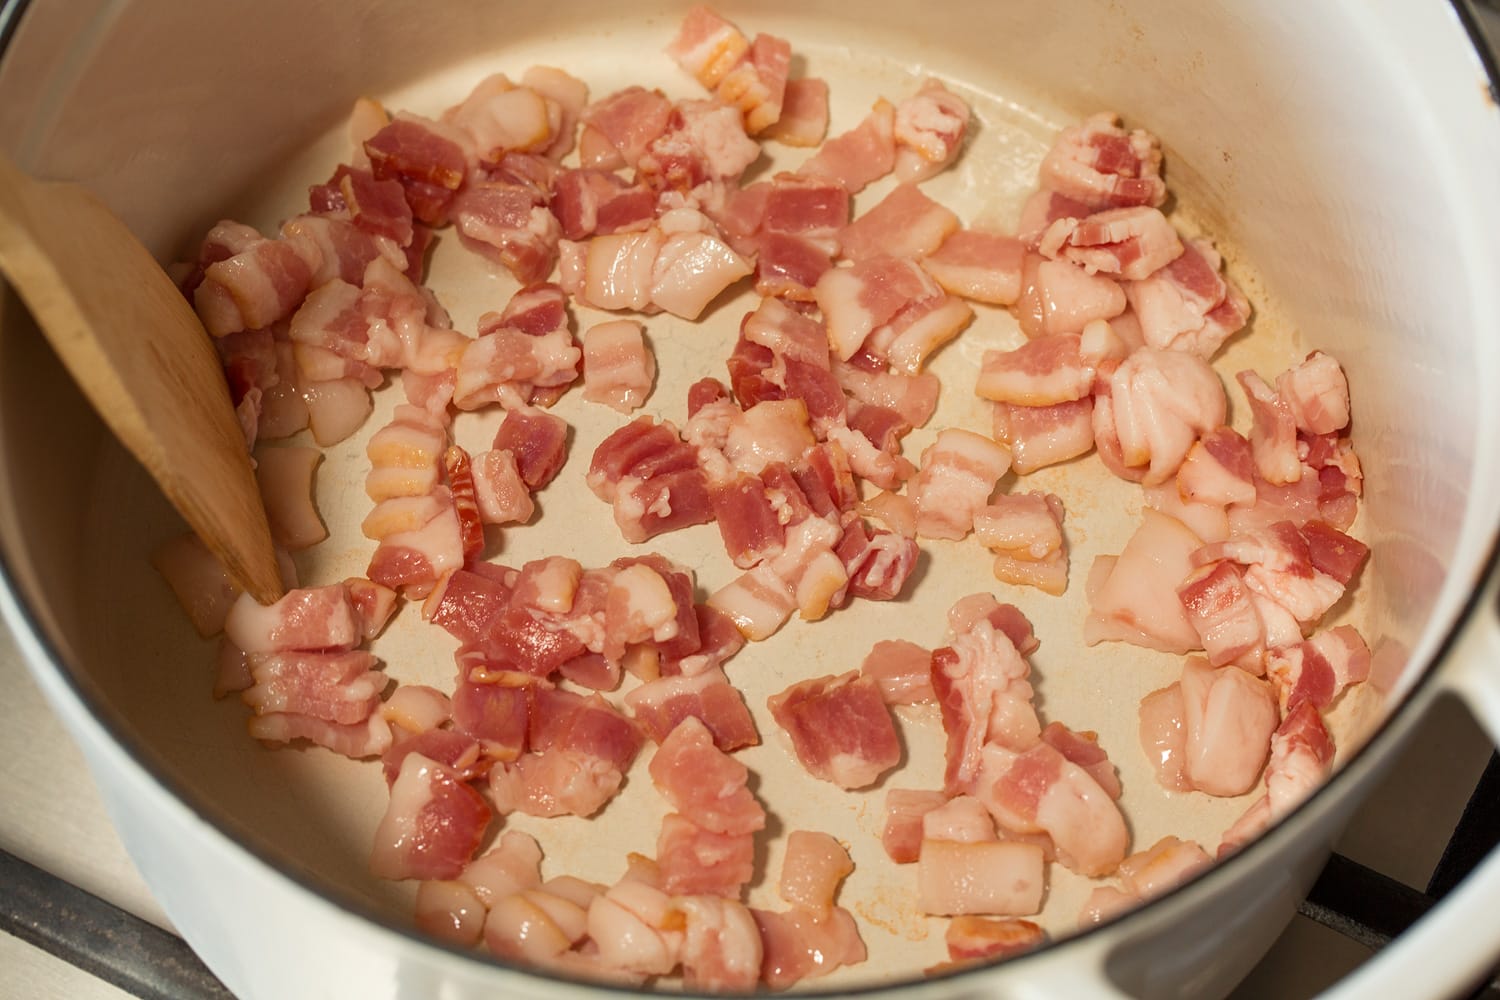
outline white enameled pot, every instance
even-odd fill
[[[1269,338],[1325,348],[1343,361],[1354,389],[1355,442],[1365,462],[1367,493],[1360,531],[1373,547],[1359,612],[1389,709],[1327,787],[1271,832],[1200,878],[1125,918],[1002,965],[924,980],[910,963],[837,982],[838,989],[908,995],[1205,997],[1223,993],[1256,961],[1294,912],[1344,821],[1430,705],[1453,693],[1500,739],[1500,645],[1494,573],[1500,508],[1500,118],[1492,82],[1461,10],[1439,0],[1336,0],[1318,4],[1091,0],[850,5],[777,1],[721,7],[740,24],[786,36],[857,114],[860,100],[934,72],[964,87],[979,111],[975,163],[941,184],[978,214],[1011,204],[1033,175],[1037,144],[1058,121],[1107,107],[1162,135],[1182,210],[1221,240]],[[264,752],[246,739],[238,705],[210,703],[206,646],[194,642],[144,557],[176,525],[70,386],[12,295],[0,299],[0,527],[4,610],[43,689],[85,752],[123,841],[175,925],[231,989],[244,998],[574,996],[585,988],[442,947],[405,930],[398,905],[363,883],[361,852],[379,808],[379,774],[350,777],[347,808],[316,754]],[[433,101],[489,72],[554,60],[601,85],[675,73],[659,54],[683,6],[608,2],[301,3],[296,0],[13,2],[0,6],[0,146],[36,174],[82,181],[104,197],[164,261],[179,255],[223,213],[267,214],[338,158],[337,129],[357,95]],[[1342,995],[1438,996],[1462,986],[1500,957],[1500,938],[1485,908],[1500,892],[1500,857],[1490,857],[1444,905],[1336,990]],[[1076,709],[1123,755],[1133,752],[1134,700],[1103,681]],[[928,580],[935,615],[962,588]],[[1053,704],[1071,705],[1076,691],[1048,675]],[[342,496],[340,484],[320,483],[321,498]],[[582,498],[579,523],[600,519]],[[852,619],[852,635],[879,619]]]

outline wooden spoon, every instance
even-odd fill
[[[261,496],[219,361],[209,336],[182,294],[142,244],[100,200],[78,185],[34,180],[0,155],[0,270],[20,295],[62,361],[105,422],[152,475],[164,493],[224,567],[233,581],[265,605],[285,594]]]

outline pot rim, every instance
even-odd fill
[[[1032,951],[996,962],[963,966],[928,975],[916,969],[912,978],[879,984],[797,990],[799,997],[874,997],[901,990],[1038,964],[1076,942],[1101,942],[1100,933],[1119,933],[1122,925],[1143,925],[1178,901],[1215,892],[1221,885],[1269,859],[1299,828],[1332,804],[1334,787],[1344,791],[1365,778],[1399,748],[1400,735],[1415,726],[1423,709],[1441,690],[1441,667],[1477,615],[1496,610],[1481,608],[1486,582],[1500,574],[1500,525],[1491,525],[1485,557],[1476,564],[1475,584],[1417,676],[1351,758],[1290,813],[1239,850],[1165,892],[1105,922],[1048,941]],[[643,990],[511,962],[487,952],[461,948],[424,934],[350,893],[287,870],[269,852],[241,838],[212,802],[194,793],[159,764],[156,752],[132,732],[117,711],[67,662],[21,588],[8,551],[0,545],[0,586],[11,600],[3,602],[10,627],[20,626],[40,651],[79,711],[69,723],[95,727],[104,745],[123,752],[120,763],[135,770],[145,783],[207,828],[230,850],[323,904],[432,957],[465,962],[477,971],[494,970],[576,990],[596,991],[598,995],[639,996]],[[1464,0],[1447,1],[1485,73],[1490,102],[1500,107],[1500,61]],[[4,59],[32,0],[0,0],[0,64]],[[673,990],[670,995],[717,1000],[725,994]],[[34,673],[42,669],[30,655],[25,658]],[[0,278],[0,294],[14,294]]]

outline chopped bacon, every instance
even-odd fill
[[[455,230],[467,248],[505,267],[524,285],[544,280],[556,264],[561,231],[557,219],[529,186],[493,181],[469,184],[453,200],[449,208]]]
[[[656,373],[655,360],[645,341],[643,327],[635,321],[618,320],[594,325],[584,335],[583,356],[584,400],[602,403],[624,413],[640,407],[651,389]]]
[[[994,743],[985,746],[975,792],[1003,827],[1024,834],[1041,832],[1050,835],[1060,862],[1077,873],[1093,877],[1111,873],[1125,856],[1130,836],[1117,803],[1084,768],[1072,762],[1047,742],[1038,742],[1022,754]]]
[[[692,209],[681,209],[658,220],[654,227],[643,232],[596,236],[582,244],[565,241],[561,245],[563,260],[560,284],[580,302],[601,309],[647,311],[661,309],[686,319],[696,319],[714,298],[737,280],[751,273],[752,267],[712,231],[712,223]]]
[[[638,86],[631,86],[616,92],[587,106],[581,113],[582,130],[579,141],[580,160],[583,166],[611,170],[621,166],[634,167],[650,143],[665,131],[672,108],[671,102],[659,91],[650,91]]]
[[[706,476],[697,465],[697,450],[683,442],[672,424],[641,416],[605,438],[595,450],[586,482],[594,493],[613,505],[615,519],[627,540],[640,542],[660,532],[709,521],[713,515]]]
[[[1035,586],[1050,594],[1059,595],[1066,589],[1067,557],[1063,548],[1061,500],[1054,495],[1034,492],[1001,496],[976,512],[973,521],[976,538],[996,555],[992,568],[997,578],[1007,582]]]
[[[789,736],[798,759],[812,775],[847,789],[869,786],[900,760],[901,750],[890,715],[875,681],[852,671],[843,675],[815,678],[797,683],[767,700],[773,717]]]
[[[725,834],[748,834],[764,828],[766,813],[746,786],[748,769],[715,745],[713,732],[695,717],[688,717],[678,724],[658,748],[649,765],[653,782],[670,804],[691,822],[705,829]]]
[[[530,520],[535,509],[529,490],[517,465],[515,456],[510,450],[492,450],[480,453],[475,462],[473,470],[476,502],[482,522],[488,524],[524,523]]]
[[[1212,863],[1212,859],[1197,842],[1181,840],[1174,836],[1166,836],[1151,847],[1128,857],[1120,863],[1120,888],[1102,887],[1091,894],[1079,919],[1080,924],[1085,926],[1104,922],[1123,910],[1155,897],[1184,882]]]
[[[794,906],[826,914],[832,910],[838,886],[854,867],[846,849],[830,834],[796,829],[788,835],[778,887],[778,894],[782,900]]]
[[[885,819],[882,835],[882,844],[888,856],[897,863],[904,864],[916,861],[919,855],[923,838],[924,818],[928,813],[944,805],[950,799],[944,792],[893,788],[887,792],[885,800]]]
[[[1210,663],[1216,667],[1235,662],[1264,648],[1264,629],[1242,573],[1233,562],[1220,561],[1202,565],[1185,579],[1176,590],[1189,621],[1199,636]]]
[[[1086,365],[1080,353],[1080,338],[1072,333],[1036,338],[1011,351],[988,351],[984,353],[975,391],[982,397],[999,402],[1031,407],[1051,406],[1084,398],[1090,394],[1094,377],[1091,366]]]
[[[738,108],[744,116],[745,132],[756,136],[781,118],[791,60],[791,45],[784,39],[762,33],[756,35],[744,57],[720,80],[715,89],[717,98],[726,104]]]
[[[632,184],[610,171],[591,168],[569,169],[559,173],[549,208],[558,219],[562,237],[573,242],[593,236],[642,231],[649,228],[655,217],[656,194],[643,184]]]
[[[917,863],[917,907],[923,913],[943,915],[980,914],[1021,916],[1040,912],[1045,882],[1043,850],[1034,844],[1003,841],[975,842],[923,841]]]
[[[1041,186],[1083,203],[1092,209],[1140,205],[1160,206],[1166,198],[1166,188],[1159,175],[1162,158],[1159,139],[1143,130],[1127,131],[1120,127],[1118,115],[1106,112],[1092,116],[1080,124],[1063,129],[1040,166]]]
[[[316,244],[305,238],[294,235],[282,240],[260,239],[229,257],[208,264],[204,269],[202,281],[193,292],[194,305],[207,330],[217,338],[239,331],[264,328],[291,316],[309,290],[311,277],[322,261],[322,255]]]
[[[459,522],[463,556],[465,563],[478,558],[483,552],[485,541],[482,518],[476,495],[476,487],[470,458],[467,452],[457,445],[450,445],[443,455],[444,470],[453,498],[454,509]]]
[[[534,408],[525,407],[507,410],[491,447],[498,451],[507,451],[513,454],[516,466],[525,485],[532,490],[540,489],[552,480],[565,462],[568,431],[568,425],[559,417]]]
[[[1035,949],[1046,941],[1046,933],[1039,925],[1027,920],[1009,918],[1001,919],[972,915],[959,915],[951,920],[945,933],[945,942],[951,962],[968,963],[1013,957]]]
[[[684,986],[689,990],[749,992],[759,979],[763,960],[763,947],[759,927],[754,916],[748,908],[734,900],[700,896],[686,896],[677,901],[685,926],[681,956]]]
[[[881,201],[843,228],[839,238],[842,256],[856,262],[882,256],[905,258],[920,258],[937,250],[960,225],[956,215],[924,194],[913,182],[898,185]]]
[[[1183,774],[1190,787],[1211,795],[1234,796],[1248,792],[1258,780],[1266,760],[1270,737],[1280,721],[1276,698],[1269,684],[1232,665],[1215,669],[1199,657],[1189,657],[1185,662],[1181,681],[1184,741]]]
[[[388,678],[375,670],[378,661],[363,650],[333,653],[289,652],[249,655],[248,662],[253,684],[241,693],[241,699],[259,715],[274,713],[293,713],[343,725],[352,725],[365,721],[378,706]]]
[[[437,487],[437,511],[419,527],[390,533],[381,539],[367,567],[366,576],[374,582],[401,591],[411,598],[425,597],[444,576],[463,565],[465,560],[463,527],[451,491],[446,487]]]
[[[1302,478],[1303,470],[1297,447],[1296,425],[1291,409],[1283,398],[1252,370],[1237,373],[1237,379],[1245,393],[1253,419],[1250,443],[1256,471],[1271,485],[1280,486],[1296,482]]]
[[[375,833],[375,849],[371,857],[371,870],[380,878],[456,879],[479,847],[493,814],[488,804],[474,788],[458,779],[448,768],[417,753],[407,755],[392,786],[389,806]]]
[[[1025,254],[1025,245],[1015,237],[979,230],[959,229],[950,233],[940,246],[923,257],[922,266],[947,292],[972,300],[998,305],[1012,305],[1021,295],[1022,265]]]
[[[1094,448],[1093,397],[1046,406],[1023,406],[995,403],[993,425],[995,439],[1011,450],[1013,470],[1020,476],[1086,454]]]
[[[465,346],[458,361],[453,403],[461,410],[475,410],[497,402],[511,409],[529,402],[535,390],[566,386],[576,379],[582,352],[566,327],[537,337],[497,323],[494,313],[480,317],[480,335]]]
[[[657,859],[661,889],[676,896],[717,896],[736,899],[754,875],[754,838],[750,833],[722,832],[703,827],[675,812],[663,818],[657,842]]]
[[[931,651],[905,640],[881,640],[873,646],[861,665],[861,675],[873,678],[879,686],[886,704],[920,704],[934,701],[936,696],[931,681]]]
[[[966,102],[936,79],[927,78],[914,96],[904,100],[896,107],[893,129],[896,152],[893,172],[899,182],[914,183],[932,176],[949,166],[957,158],[968,128],[970,110]]]
[[[1041,739],[1063,754],[1066,759],[1083,768],[1110,797],[1119,800],[1122,790],[1117,772],[1104,750],[1099,746],[1097,733],[1091,731],[1075,732],[1059,722],[1054,721],[1042,730]]]
[[[352,759],[379,757],[391,746],[392,738],[390,726],[379,714],[372,714],[365,722],[348,725],[333,723],[296,713],[270,713],[250,718],[247,728],[251,738],[267,743],[282,744],[304,739]]]
[[[1300,527],[1285,521],[1232,537],[1225,542],[1206,545],[1192,556],[1196,566],[1227,558],[1244,566],[1245,584],[1256,596],[1280,606],[1302,624],[1315,623],[1337,602],[1368,553],[1368,547],[1320,521],[1311,521]],[[1282,645],[1274,640],[1267,645]]]
[[[875,600],[894,600],[902,592],[916,565],[920,550],[912,538],[885,530],[871,530],[856,522],[848,526],[835,551],[845,568],[849,595]]]
[[[707,89],[714,89],[749,51],[749,42],[733,24],[706,5],[697,5],[690,9],[679,28],[678,33],[666,48],[667,54]]]
[[[1363,639],[1352,626],[1343,625],[1314,635],[1311,639],[1289,646],[1276,648],[1268,652],[1266,670],[1268,677],[1275,683],[1283,715],[1302,701],[1309,701],[1319,710],[1327,708],[1346,686],[1367,680],[1370,669],[1370,652]]]
[[[984,747],[995,742],[1020,750],[1038,741],[1041,729],[1033,703],[1033,689],[1029,682],[1030,668],[1006,629],[995,625],[988,614],[967,622],[963,630],[952,635],[949,644],[934,651],[931,662],[932,683],[937,696],[946,737],[944,789],[951,794],[966,794],[974,792],[982,764]]]
[[[526,748],[535,678],[527,674],[512,672],[493,672],[477,681],[472,674],[459,680],[452,698],[453,724],[456,731],[475,738],[487,756],[500,761],[515,761]]]
[[[1180,352],[1141,348],[1119,364],[1107,363],[1101,367],[1096,387],[1094,412],[1095,440],[1112,471],[1129,478],[1138,478],[1149,486],[1164,482],[1175,474],[1201,434],[1223,425],[1228,407],[1223,387],[1217,375],[1201,358]]]
[[[1334,358],[1320,351],[1313,351],[1304,361],[1281,374],[1276,381],[1276,393],[1286,404],[1298,429],[1310,435],[1332,434],[1348,426],[1350,418],[1350,406],[1348,384],[1342,368]]]
[[[1143,511],[1143,521],[1118,558],[1098,557],[1089,575],[1088,594],[1091,611],[1084,625],[1084,641],[1091,645],[1104,641],[1116,640],[1181,654],[1199,647],[1201,641],[1176,593],[1178,588],[1191,572],[1202,541],[1178,520],[1148,508]]]
[[[856,194],[869,184],[891,172],[895,167],[896,147],[894,135],[895,107],[884,99],[879,99],[862,122],[851,130],[824,142],[818,151],[799,168],[798,172],[804,176],[827,179],[840,183],[852,194]]]
[[[415,218],[429,225],[440,225],[445,222],[452,199],[466,178],[475,155],[468,134],[457,127],[402,112],[363,143],[363,150],[369,157],[374,177],[381,179],[395,179],[401,183]]]
[[[1230,518],[1228,509],[1222,505],[1185,500],[1176,482],[1169,480],[1162,483],[1145,487],[1142,494],[1143,501],[1146,505],[1180,520],[1206,542],[1222,541],[1230,535]]]
[[[982,435],[956,428],[945,428],[922,454],[920,471],[915,481],[912,494],[918,511],[917,531],[920,536],[956,539],[962,538],[972,530],[975,516],[987,503],[992,492],[1009,467],[1010,457],[1007,449]]]
[[[247,653],[275,653],[295,651],[338,652],[352,649],[362,640],[362,630],[347,591],[342,584],[289,590],[283,598],[269,606],[258,605],[248,594],[241,594],[230,608],[224,624],[225,635],[238,648]]]
[[[838,359],[846,361],[858,352],[872,332],[890,322],[910,303],[931,298],[942,292],[914,261],[879,257],[856,263],[853,267],[830,270],[821,277],[814,289],[814,296],[824,316],[830,342]]]
[[[1185,734],[1184,728],[1185,710],[1181,683],[1174,683],[1150,693],[1141,700],[1138,711],[1138,730],[1141,746],[1153,768],[1158,783],[1169,791],[1189,791],[1192,787],[1184,772]]]
[[[993,841],[998,839],[995,822],[983,802],[971,795],[958,795],[922,816],[922,842],[941,841],[968,843]]]
[[[1038,249],[1041,239],[1050,226],[1058,220],[1068,218],[1083,219],[1094,211],[1082,202],[1044,187],[1031,195],[1023,205],[1017,227],[1017,238],[1030,250]]]
[[[757,909],[751,911],[760,930],[764,949],[761,977],[768,989],[779,990],[788,988],[804,979],[823,977],[843,966],[863,962],[868,955],[853,915],[841,907],[835,907],[826,915],[810,910],[795,907],[788,912],[779,913]]]
[[[1082,267],[1066,260],[1048,260],[1035,253],[1028,253],[1022,262],[1021,289],[1013,307],[1022,331],[1030,338],[1049,334],[1078,333],[1094,320],[1111,320],[1127,309],[1126,295],[1118,282],[1104,274],[1091,274]]]
[[[384,257],[401,270],[407,270],[408,260],[401,248],[412,242],[413,234],[410,212],[400,185],[393,181],[377,182],[366,171],[355,174],[367,185],[394,188],[394,200],[389,204],[375,205],[376,191],[369,191],[359,206],[361,214],[351,221],[319,215],[296,216],[281,225],[281,236],[289,238],[297,237],[317,245],[320,262],[309,277],[308,288],[315,289],[336,278],[353,285],[361,284],[369,264],[379,257]],[[389,213],[389,218],[373,219],[378,208]],[[345,172],[350,169],[341,165],[338,171]]]
[[[479,942],[483,934],[487,911],[477,894],[463,882],[455,880],[426,880],[419,885],[414,906],[414,922],[420,930],[441,940],[463,947],[472,947]]]
[[[795,147],[810,147],[818,145],[826,136],[829,120],[827,81],[817,78],[787,79],[784,91],[780,116],[777,121],[761,131],[761,137]]]
[[[391,745],[382,755],[383,770],[388,784],[395,781],[407,756],[415,752],[449,769],[457,779],[467,782],[484,775],[492,762],[484,755],[481,743],[472,737],[450,729],[434,728],[415,733],[406,732],[399,729],[393,731],[394,739]]]
[[[431,686],[412,684],[401,684],[381,707],[381,713],[388,721],[409,733],[434,731],[452,718],[452,699],[447,695]]]
[[[1323,783],[1332,767],[1335,748],[1321,715],[1311,701],[1303,700],[1291,709],[1271,738],[1270,759],[1266,769],[1266,794],[1252,805],[1225,833],[1218,850],[1220,859],[1238,849],[1252,838],[1289,813]]]
[[[1227,426],[1206,431],[1190,449],[1177,473],[1177,488],[1184,501],[1219,505],[1238,504],[1252,504],[1256,503],[1255,469],[1251,446],[1247,440]]]
[[[1129,282],[1147,278],[1183,254],[1183,244],[1169,221],[1158,209],[1146,206],[1133,206],[1106,210],[1081,219],[1070,218],[1058,220],[1048,227],[1040,242],[1040,251],[1044,256],[1069,260],[1084,267],[1090,273],[1102,273]]]
[[[1221,257],[1207,241],[1189,239],[1182,243],[1182,253],[1169,263],[1142,279],[1125,283],[1125,292],[1146,343],[1154,348],[1184,351],[1206,359],[1212,357],[1229,337],[1243,327],[1250,315],[1250,305],[1239,289],[1220,275]]]
[[[739,690],[729,683],[721,669],[714,667],[695,675],[667,676],[644,684],[625,695],[625,701],[636,721],[651,739],[661,744],[689,716],[702,722],[712,734],[714,745],[726,752],[759,743],[759,735]]]

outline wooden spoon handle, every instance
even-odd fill
[[[181,292],[125,225],[100,201],[80,186],[36,181],[0,155],[0,270],[16,289],[70,373],[104,421],[151,474],[171,502],[220,561],[233,580],[262,603],[271,603],[285,593],[264,509],[219,360],[207,334]]]

